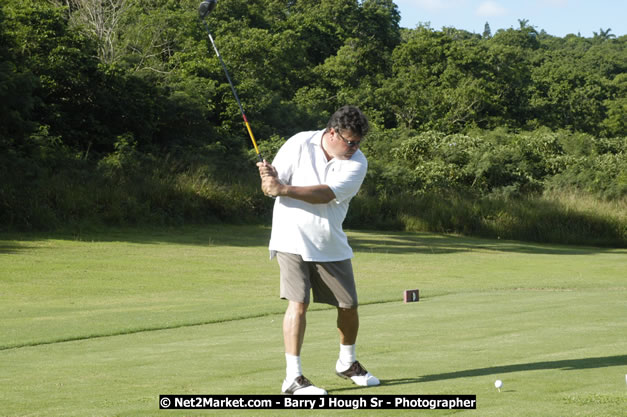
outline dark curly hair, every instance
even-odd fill
[[[354,134],[360,137],[365,137],[369,130],[369,125],[366,117],[358,107],[346,105],[340,108],[330,118],[327,125],[327,131],[332,128],[339,129],[349,130]]]

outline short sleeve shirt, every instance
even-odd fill
[[[272,164],[277,169],[279,178],[283,183],[295,186],[308,186],[325,184],[334,192],[335,199],[325,204],[314,204],[287,197],[278,197],[275,202],[273,213],[273,224],[269,248],[272,255],[277,251],[301,255],[305,261],[331,262],[353,258],[353,253],[342,227],[351,200],[357,193],[365,177],[367,169],[367,159],[359,149],[349,160],[332,159],[328,162],[321,146],[324,130],[299,133],[292,137],[281,147]]]

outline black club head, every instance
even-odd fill
[[[201,19],[205,19],[215,8],[217,4],[217,0],[204,0],[200,5],[198,10],[199,16]]]

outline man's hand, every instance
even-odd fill
[[[264,194],[271,197],[275,197],[281,194],[281,188],[285,186],[278,180],[278,174],[275,168],[265,160],[262,162],[258,162],[257,164],[262,182],[261,183],[261,187]]]
[[[313,204],[325,204],[335,199],[335,195],[332,190],[328,186],[324,184],[308,186],[292,186],[281,183],[278,178],[278,173],[275,168],[264,160],[263,162],[258,162],[257,164],[262,182],[261,187],[264,194],[271,197],[284,196],[304,201]]]

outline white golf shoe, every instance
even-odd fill
[[[282,387],[282,393],[289,395],[327,395],[327,391],[314,385],[305,377],[301,375],[296,378],[292,381],[284,380]]]
[[[363,386],[375,386],[380,384],[379,379],[374,376],[364,368],[362,366],[358,361],[353,362],[347,369],[342,369],[342,363],[338,360],[336,364],[336,374],[342,378],[347,379],[351,379],[356,385]]]

